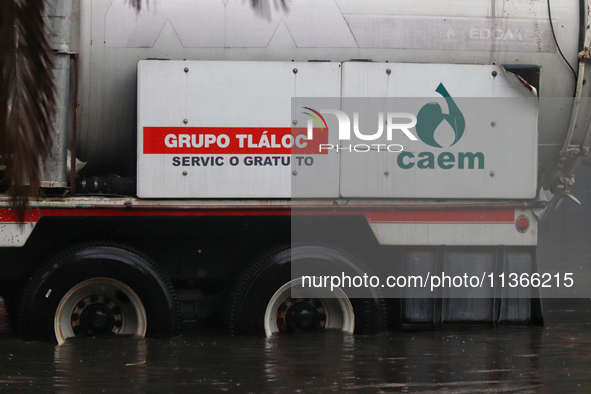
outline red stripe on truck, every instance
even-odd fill
[[[204,209],[163,209],[159,208],[155,209],[150,208],[146,209],[138,208],[131,209],[119,208],[45,208],[41,209],[32,209],[26,215],[25,222],[38,222],[41,217],[152,217],[187,217],[210,216],[286,216],[291,214],[291,210],[284,208],[280,210],[258,209],[244,210],[246,209],[229,209],[225,208],[215,209],[210,208]],[[3,208],[0,211],[0,223],[17,223],[17,216],[11,209]]]
[[[371,223],[508,223],[513,223],[515,218],[514,210],[447,210],[435,211],[425,210],[423,211],[400,211],[388,212],[378,211],[365,213],[367,220]]]
[[[119,208],[53,208],[31,209],[26,216],[26,222],[36,222],[42,217],[182,217],[217,216],[253,216],[326,215],[352,215],[365,216],[370,223],[480,223],[513,224],[515,217],[514,211],[509,209],[497,210],[493,209],[473,210],[421,210],[413,211],[351,210],[347,209],[331,210],[322,209],[296,208],[292,209],[283,207],[273,209],[269,208],[184,208],[180,209],[144,208],[135,207],[130,209],[118,207]],[[17,223],[17,216],[10,208],[0,208],[0,223]]]
[[[220,127],[143,127],[143,154],[258,154],[273,155],[308,154],[327,154],[327,149],[320,150],[320,144],[328,144],[328,130],[314,129],[314,140],[307,140],[307,128],[300,128]]]

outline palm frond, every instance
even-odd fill
[[[262,17],[266,18],[270,18],[271,1],[277,10],[280,6],[284,12],[288,12],[286,0],[250,0],[251,7],[253,8],[256,14]],[[149,0],[126,0],[137,12],[141,11],[142,3],[144,2],[149,6]]]
[[[44,17],[46,6],[46,0],[0,0],[0,165],[5,168],[4,182],[8,183],[12,205],[15,209],[19,220],[23,222],[30,199],[39,197],[41,171],[43,162],[50,149],[55,109],[55,90],[52,72],[52,51],[48,42]],[[271,2],[278,8],[288,11],[286,0],[250,0],[250,4],[257,14],[265,18],[270,18]],[[150,0],[126,0],[139,12],[144,2],[147,6]]]
[[[271,1],[276,10],[280,8],[285,12],[288,12],[288,8],[285,0],[250,0],[251,6],[254,10],[256,14],[266,19],[270,20],[271,16]]]
[[[1,0],[0,5],[0,148],[1,162],[6,166],[5,178],[9,185],[9,194],[20,221],[24,219],[29,200],[39,195],[41,165],[51,146],[52,123],[55,111],[55,92],[52,73],[52,52],[47,39],[44,16],[45,10],[45,0]]]
[[[146,3],[147,6],[149,4],[149,0],[130,0],[126,0],[132,7],[136,9],[137,12],[141,11],[142,3],[143,1],[147,2]]]

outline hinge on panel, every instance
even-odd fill
[[[590,58],[591,58],[591,48],[585,47],[584,46],[583,50],[578,53],[578,58],[581,60],[586,60]]]

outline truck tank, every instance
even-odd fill
[[[93,175],[112,173],[134,175],[136,143],[137,61],[144,59],[254,61],[328,61],[339,62],[357,59],[377,62],[511,65],[508,70],[520,73],[522,78],[536,87],[540,98],[539,135],[539,178],[546,187],[565,183],[585,154],[579,145],[584,144],[589,107],[586,102],[573,110],[576,83],[575,72],[580,72],[578,55],[584,45],[584,3],[573,0],[547,3],[542,1],[432,1],[427,5],[413,1],[375,1],[370,4],[344,0],[305,0],[287,3],[287,9],[274,5],[256,12],[245,2],[208,0],[196,2],[185,0],[151,1],[138,12],[122,0],[81,0],[79,4],[79,26],[73,25],[73,48],[80,52],[78,156],[81,160],[89,162],[84,173]],[[581,78],[578,95],[589,96],[588,85],[584,85]]]
[[[107,334],[164,337],[178,334],[181,320],[195,322],[215,318],[232,334],[259,335],[332,328],[348,333],[371,334],[390,328],[439,327],[444,324],[543,324],[540,293],[533,280],[550,274],[560,288],[573,286],[572,272],[537,272],[536,253],[539,220],[548,210],[549,194],[569,196],[574,172],[589,157],[589,56],[588,1],[374,1],[334,0],[266,1],[255,9],[241,0],[149,0],[137,11],[125,0],[54,0],[50,26],[56,56],[64,56],[64,68],[55,67],[61,108],[76,108],[78,117],[70,122],[67,109],[59,122],[55,172],[43,185],[62,195],[68,175],[63,167],[67,144],[72,141],[73,157],[88,162],[78,177],[68,174],[73,193],[75,179],[86,193],[35,200],[26,224],[19,224],[6,199],[0,206],[0,286],[9,312],[17,317],[17,329],[23,337],[62,342],[71,337]],[[393,129],[409,149],[384,152],[341,148],[351,142],[391,140]],[[378,281],[375,286],[347,286],[310,286],[311,277],[364,278],[369,271]],[[432,282],[447,276],[471,281],[465,293]],[[297,151],[299,137],[342,151]],[[361,129],[368,131],[377,113],[378,134],[360,133],[356,109],[367,110]],[[518,289],[503,287],[508,274],[533,279]],[[453,138],[440,145],[434,132],[446,120]],[[414,278],[414,284],[379,285],[379,278]],[[321,116],[317,129],[300,107]],[[418,129],[419,118],[432,122],[427,134]],[[403,116],[415,122],[400,124],[390,119]],[[430,289],[416,283],[417,277],[431,282]],[[577,278],[581,292],[590,287]]]

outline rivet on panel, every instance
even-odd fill
[[[184,70],[185,73],[188,73],[189,69],[188,67],[185,67]]]
[[[294,67],[293,72],[295,75],[298,71],[298,69],[296,68],[295,69]]]
[[[188,124],[188,119],[184,119],[183,122],[184,124]]]
[[[390,75],[391,73],[391,69],[387,69],[386,72],[387,75]]]

